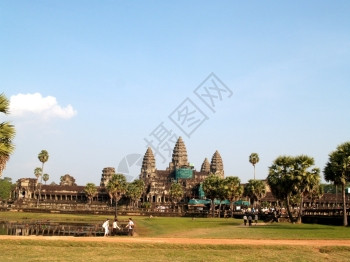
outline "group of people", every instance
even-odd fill
[[[244,224],[246,227],[248,221],[249,226],[252,226],[253,220],[253,214],[248,214],[248,217],[245,213],[243,217]],[[255,225],[257,225],[258,221],[258,214],[256,214],[255,213],[254,218]]]
[[[124,227],[128,229],[128,234],[129,236],[133,236],[134,234],[134,225],[135,225],[131,217],[130,219],[129,217],[128,224]],[[111,235],[114,236],[117,234],[117,229],[120,230],[122,229],[118,226],[118,221],[119,220],[115,219],[112,224],[112,231]],[[105,230],[104,235],[106,237],[110,235],[109,230],[110,226],[108,217],[105,222],[104,222],[102,226],[104,229]]]

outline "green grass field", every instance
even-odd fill
[[[218,261],[264,261],[268,260],[285,261],[350,261],[350,247],[340,246],[315,247],[311,246],[285,246],[279,245],[273,246],[225,245],[183,244],[139,243],[114,243],[98,241],[102,238],[97,237],[95,242],[60,241],[28,240],[24,239],[0,240],[0,261],[207,261],[211,260]],[[137,238],[148,237],[169,237],[197,239],[195,238],[262,239],[350,239],[350,227],[301,224],[276,223],[272,224],[262,224],[250,227],[244,227],[241,220],[233,219],[186,218],[140,217],[134,217],[136,228]],[[15,221],[45,221],[97,223],[102,223],[107,216],[83,215],[42,214],[7,212],[1,212],[0,220]],[[119,217],[119,220],[126,220],[128,217]]]

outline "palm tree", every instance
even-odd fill
[[[242,187],[240,184],[240,180],[238,177],[234,177],[230,176],[232,177],[226,177],[223,182],[226,198],[227,199],[230,201],[231,217],[233,217],[233,202],[239,198],[241,196],[243,192]]]
[[[111,178],[108,183],[106,188],[108,193],[111,198],[111,199],[115,201],[115,218],[117,218],[117,206],[118,202],[126,192],[127,188],[127,184],[125,176],[122,174],[113,174]]]
[[[301,223],[301,218],[303,210],[303,199],[308,195],[312,194],[312,192],[316,190],[317,187],[319,187],[320,179],[319,172],[321,171],[317,168],[311,168],[314,164],[314,159],[311,157],[305,155],[301,155],[294,158],[295,163],[294,166],[294,170],[293,174],[292,179],[294,179],[293,187],[296,194],[300,196],[300,206],[298,214],[298,220],[297,218],[298,223]]]
[[[172,203],[173,201],[174,207],[174,211],[175,213],[175,208],[177,203],[180,201],[184,194],[184,192],[183,188],[180,183],[176,182],[174,182],[173,184],[172,182],[169,193]]]
[[[49,179],[49,174],[45,173],[44,175],[43,173],[43,179],[45,183],[46,186],[46,183]]]
[[[301,155],[296,157],[288,156],[280,156],[274,161],[272,166],[269,167],[269,174],[267,178],[267,181],[270,187],[272,193],[277,199],[285,202],[289,218],[293,224],[295,220],[290,208],[292,203],[299,203],[300,207],[297,221],[301,222],[303,199],[306,195],[310,195],[319,185],[319,168],[311,168],[314,164],[314,158],[307,156]]]
[[[251,155],[249,157],[249,162],[253,165],[254,169],[254,180],[256,179],[255,172],[255,166],[259,161],[259,155],[256,153],[251,153]]]
[[[342,192],[343,210],[343,225],[347,227],[348,223],[346,209],[346,202],[345,189],[346,183],[350,181],[350,142],[346,142],[338,146],[336,150],[329,154],[329,159],[324,170],[324,177],[326,181],[332,181],[336,185],[341,185]]]
[[[89,200],[89,204],[91,205],[93,197],[97,195],[98,192],[97,189],[96,185],[93,183],[87,183],[84,189],[84,191],[86,195]]]
[[[34,170],[34,175],[36,176],[37,180],[37,185],[39,181],[39,177],[41,177],[42,173],[42,168],[38,167],[37,166]]]
[[[269,168],[269,173],[267,178],[267,182],[269,186],[274,197],[281,201],[285,202],[286,207],[290,221],[294,222],[293,214],[291,213],[290,206],[290,202],[292,197],[293,191],[293,186],[292,182],[290,178],[292,174],[294,166],[293,158],[289,156],[280,156],[275,159],[273,163]]]
[[[14,151],[15,146],[14,148],[13,140],[16,132],[14,126],[12,125],[8,122],[4,122],[0,123],[0,178],[2,174],[2,173],[6,166],[7,161],[9,160],[10,156]],[[4,94],[0,94],[0,113],[8,114],[9,112],[9,101]]]
[[[266,195],[266,188],[264,182],[260,180],[250,179],[244,188],[244,195],[248,197],[251,201],[251,203],[254,207],[256,206],[256,202],[259,202],[260,199]]]
[[[218,197],[220,188],[221,180],[222,180],[219,176],[214,174],[210,174],[203,182],[202,186],[206,197],[210,199],[211,200],[211,204],[212,216],[213,218],[215,215],[215,205],[214,200]]]
[[[137,179],[127,185],[126,196],[130,198],[130,203],[131,201],[134,205],[138,206],[138,201],[140,198],[144,190],[144,184],[143,180]]]
[[[38,158],[39,160],[42,164],[42,174],[44,170],[44,163],[48,161],[49,157],[49,155],[47,151],[46,150],[42,150],[38,155]],[[43,177],[41,175],[41,179],[39,187],[39,195],[37,201],[37,205],[38,207],[39,203],[41,196],[41,186]]]

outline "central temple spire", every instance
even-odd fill
[[[174,148],[172,156],[172,161],[169,166],[171,170],[173,170],[177,168],[185,167],[189,167],[188,159],[187,156],[187,152],[186,147],[183,141],[181,136],[180,136],[177,141]]]
[[[224,178],[224,173],[223,162],[221,156],[218,151],[216,151],[213,156],[211,162],[210,168],[210,172],[219,176],[219,177]]]

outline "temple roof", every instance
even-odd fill
[[[213,155],[212,160],[211,158],[210,172],[214,174],[216,174],[220,173],[222,176],[224,172],[223,163],[221,156],[217,150],[216,151]]]
[[[188,163],[187,152],[186,147],[183,141],[181,136],[180,136],[177,141],[174,148],[172,156],[172,162],[176,168],[179,167],[186,166],[190,165]]]
[[[206,157],[202,164],[201,168],[201,172],[210,172],[210,164],[207,158]]]
[[[140,169],[144,172],[148,170],[155,170],[156,166],[155,162],[155,158],[152,149],[149,147],[148,147],[143,159],[142,165],[142,169]]]

